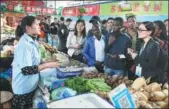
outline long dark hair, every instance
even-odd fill
[[[162,30],[162,32],[160,34],[159,38],[162,40],[167,40],[166,28],[163,22],[159,20],[153,22],[158,26],[160,30]]]
[[[152,32],[151,35],[152,36],[154,34],[155,30],[155,26],[153,22],[146,21],[141,23],[141,24],[145,25],[145,27],[147,30]]]
[[[79,21],[78,19],[75,25],[75,27],[74,31],[75,29],[74,33],[77,37],[78,32],[76,26],[77,28],[77,24],[82,23],[83,23],[84,27],[84,30],[82,31],[83,39],[86,35],[86,30],[85,21],[83,19],[79,19]]]
[[[26,31],[26,26],[32,26],[32,25],[34,22],[36,18],[33,16],[26,16],[22,19],[21,24],[22,25],[18,26],[18,27],[15,34],[17,37],[21,37]]]
[[[22,25],[18,25],[15,31],[15,39],[18,40],[20,39],[23,34],[24,34],[22,29],[21,26]]]

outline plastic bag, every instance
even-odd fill
[[[62,79],[54,81],[53,81],[50,87],[50,90],[53,90],[60,87],[64,87],[65,85],[65,80],[67,79]]]
[[[75,96],[77,92],[69,88],[65,87],[61,87],[56,89],[52,92],[51,96],[52,100],[58,100],[70,97]]]

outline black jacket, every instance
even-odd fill
[[[50,26],[50,32],[50,33],[55,35],[58,34],[59,25],[54,23],[54,21]],[[53,25],[53,28],[51,28],[52,27]]]
[[[65,49],[66,48],[66,44],[67,38],[69,34],[69,30],[65,24],[61,24],[59,27],[58,35],[60,40],[60,45],[61,43],[60,48],[61,49]],[[62,31],[63,31],[63,32],[62,33]]]
[[[158,60],[160,52],[160,48],[159,44],[155,41],[156,40],[150,39],[143,51],[142,54],[137,56],[135,60],[136,67],[139,63],[142,68],[142,77],[143,75],[146,79],[150,77],[153,79],[153,78],[157,78],[160,74],[159,71],[160,73],[159,69],[160,70],[158,67]],[[143,47],[143,44],[142,45]]]
[[[130,48],[131,46],[131,40],[124,34],[120,33],[113,43],[110,45],[108,45],[108,41],[110,36],[109,35],[111,34],[108,34],[108,36],[106,40],[106,44],[105,51],[106,55],[105,56],[105,61],[104,63],[106,67],[117,70],[124,70],[125,66],[126,60],[122,59],[117,59],[119,58],[112,59],[109,55],[108,57],[107,53],[113,55],[117,55],[124,54],[126,57],[127,53],[127,48]]]

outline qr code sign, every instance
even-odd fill
[[[126,94],[125,96],[124,96],[118,100],[119,104],[121,108],[130,108],[131,106],[130,102],[129,104],[129,100]]]

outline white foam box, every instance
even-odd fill
[[[57,101],[52,102],[47,104],[47,107],[50,108],[114,108],[111,104],[104,100],[102,98],[97,95],[93,93],[88,93],[86,94],[79,95],[72,97],[68,98]]]

